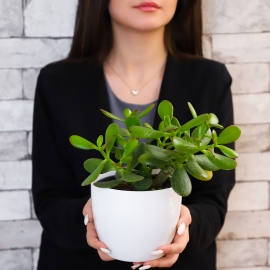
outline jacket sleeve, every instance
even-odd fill
[[[191,194],[186,199],[184,203],[189,209],[191,214],[192,220],[190,227],[190,240],[184,252],[187,253],[201,252],[209,246],[216,238],[223,225],[227,209],[227,202],[229,194],[235,183],[235,170],[227,171],[220,170],[213,173],[213,177],[210,181],[204,182],[194,179],[191,180],[193,189]],[[219,92],[217,103],[217,109],[216,114],[219,119],[219,123],[225,127],[233,124],[233,110],[232,97],[230,89],[232,81],[231,77],[224,65],[222,65],[220,74],[218,90]],[[230,144],[229,147],[234,148],[234,144]]]
[[[50,102],[54,102],[50,98],[48,86],[44,87],[47,78],[44,78],[44,72],[41,70],[36,87],[33,122],[33,139],[32,162],[32,188],[35,211],[47,237],[60,246],[66,248],[78,249],[89,248],[86,239],[86,230],[83,221],[82,210],[89,197],[80,198],[78,189],[74,183],[75,182],[59,150],[58,145],[55,139],[55,132],[52,123],[53,117],[49,109]]]

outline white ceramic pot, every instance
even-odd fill
[[[111,253],[109,255],[114,258],[122,261],[133,262],[140,262],[157,259],[164,255],[154,256],[149,253],[156,250],[159,246],[171,243],[176,231],[176,226],[179,219],[182,198],[171,188],[153,191],[126,191],[120,190],[99,188],[91,184],[92,207],[95,225],[99,239],[106,244]],[[114,175],[115,172],[110,172],[100,176],[96,181],[106,177]]]

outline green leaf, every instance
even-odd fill
[[[143,127],[137,126],[132,126],[131,128],[130,126],[130,131],[135,137],[142,138],[150,138],[155,139],[160,138],[164,136],[164,133],[160,131],[156,131],[156,130]]]
[[[168,164],[168,161],[166,161],[159,159],[148,153],[141,155],[138,160],[139,160],[139,162],[148,166],[155,167],[163,167],[163,166]]]
[[[138,118],[142,118],[146,115],[154,108],[155,104],[152,104],[150,105],[145,109],[138,115]]]
[[[124,156],[126,157],[122,157],[121,162],[126,163],[132,162],[131,161],[133,158],[133,156]]]
[[[123,114],[125,117],[126,118],[130,116],[132,112],[129,108],[125,108],[123,112]]]
[[[207,121],[210,127],[213,127],[217,128],[222,129],[225,128],[221,125],[217,123],[219,123],[219,119],[218,118],[215,114],[211,113],[210,112],[209,117]]]
[[[134,169],[139,163],[138,158],[139,160],[139,157],[145,153],[145,149],[144,148],[146,144],[144,143],[140,143],[136,149],[133,154],[133,159],[131,163],[131,169]]]
[[[115,174],[115,178],[118,179],[122,179],[122,175],[121,175],[120,171],[117,170]]]
[[[168,132],[171,131],[179,129],[177,128],[179,127],[174,125],[171,125],[167,126],[164,130],[164,132]]]
[[[128,156],[137,148],[138,144],[138,140],[133,138],[134,139],[130,139],[127,143],[125,147],[123,155],[124,157],[127,156]]]
[[[131,116],[125,119],[126,128],[127,127],[129,131],[130,127],[135,126],[142,126],[140,119],[136,117],[132,116]]]
[[[224,127],[222,125],[218,124],[213,124],[210,126],[216,128],[220,129],[224,129]]]
[[[122,128],[119,128],[119,135],[123,137],[129,137],[130,136],[130,132],[126,129]]]
[[[161,121],[159,125],[158,130],[162,132],[164,131],[165,127],[164,121]]]
[[[148,189],[150,186],[151,188],[152,183],[152,179],[146,178],[140,181],[138,181],[134,183],[134,188],[135,186],[136,190],[141,191]]]
[[[192,128],[201,124],[208,118],[208,114],[203,114],[193,119],[186,123],[178,129],[178,132],[184,132],[184,131],[192,129]]]
[[[186,169],[187,173],[191,175],[193,177],[199,180],[203,181],[207,181],[211,180],[213,175],[212,171],[204,171],[207,176],[208,177],[202,177],[201,175],[194,173],[194,171],[189,170],[189,169],[185,164],[184,167]]]
[[[171,120],[170,115],[169,117],[168,115],[164,117],[164,123],[165,127],[167,127],[171,125]]]
[[[124,181],[129,182],[136,182],[141,180],[145,178],[144,177],[140,175],[135,174],[127,171],[124,171],[120,174],[122,174],[122,177]]]
[[[189,157],[186,163],[187,168],[191,171],[194,175],[197,175],[202,178],[206,180],[208,177],[207,173],[201,168],[195,159],[193,155]]]
[[[80,149],[87,150],[95,149],[96,150],[98,149],[94,144],[84,138],[77,135],[72,135],[69,139],[71,144],[75,147]]]
[[[205,122],[204,122],[198,126],[194,129],[192,133],[192,137],[197,139],[201,140],[206,132],[208,131],[209,127],[207,123]]]
[[[116,137],[116,142],[121,146],[124,148],[126,146],[127,142],[122,136],[118,135]]]
[[[164,149],[161,148],[153,145],[145,145],[145,151],[150,154],[157,158],[165,161],[169,161],[174,158],[177,154],[176,152]]]
[[[84,163],[84,166],[85,170],[89,172],[89,173],[93,173],[95,169],[99,166],[102,161],[101,159],[95,158],[89,158],[91,159],[87,159]],[[114,171],[115,169],[111,164],[107,163],[106,163],[103,168],[101,172],[101,173],[105,173],[110,171]]]
[[[193,143],[193,141],[190,137],[190,131],[188,130],[189,131],[185,131],[184,134],[184,138],[187,142],[192,143]]]
[[[100,188],[112,188],[117,186],[123,182],[123,179],[119,178],[121,179],[116,179],[108,181],[99,181],[94,183],[93,185]]]
[[[230,158],[220,155],[216,153],[211,153],[208,151],[204,150],[202,151],[210,161],[218,167],[223,170],[229,170],[234,169],[237,165],[236,161]]]
[[[144,123],[144,127],[148,128],[153,129],[153,128],[150,124],[146,123]]]
[[[204,154],[199,154],[201,155],[196,155],[194,156],[196,160],[200,167],[204,169],[204,170],[211,171],[216,171],[220,169],[219,167],[218,167],[209,160]]]
[[[132,112],[130,116],[135,117],[139,117],[137,116],[139,112],[138,109],[136,109],[133,111]]]
[[[171,185],[174,191],[181,196],[186,197],[184,196],[188,196],[191,192],[192,188],[190,179],[185,169],[181,166],[180,167],[175,169],[173,174],[171,178]]]
[[[218,118],[215,114],[211,113],[210,112],[207,122],[211,125],[215,125],[219,123],[219,119]]]
[[[104,136],[100,135],[97,140],[97,146],[100,148],[102,145],[103,141],[103,137]]]
[[[198,117],[197,116],[197,114],[194,108],[190,102],[188,102],[188,106],[193,117],[194,118]]]
[[[107,160],[103,160],[93,172],[86,178],[82,184],[82,186],[85,186],[90,184],[97,179],[100,174],[101,173],[103,169],[105,164],[106,164]]]
[[[101,112],[107,116],[108,117],[112,119],[117,120],[122,122],[126,121],[124,119],[117,116],[113,114],[102,109],[101,108]]]
[[[241,131],[239,127],[235,125],[231,125],[222,131],[219,135],[217,141],[218,144],[227,144],[235,141],[240,137],[241,133]]]
[[[217,145],[217,134],[215,130],[213,130],[212,133],[212,139],[215,146]]]
[[[115,150],[115,158],[119,160],[121,160],[123,155],[124,150],[120,148],[116,147],[114,148]]]
[[[105,135],[105,141],[106,143],[114,136],[118,135],[119,129],[118,125],[115,123],[111,123],[107,128]]]
[[[158,113],[161,119],[162,119],[163,121],[165,116],[169,116],[170,119],[172,119],[173,115],[173,106],[168,100],[164,100],[159,104],[158,109]]]
[[[109,154],[111,151],[114,145],[116,138],[117,137],[112,137],[107,143],[104,148],[105,149],[107,154]]]
[[[217,145],[216,147],[220,149],[224,155],[228,156],[226,157],[234,158],[238,158],[238,153],[232,149],[222,145]]]
[[[173,117],[171,120],[171,124],[176,126],[179,127],[180,127],[180,124],[177,118]]]
[[[183,139],[178,137],[173,137],[173,140],[172,141],[175,148],[177,150],[180,152],[185,152],[194,150],[198,150],[198,147],[195,145],[191,143],[190,143]]]
[[[200,146],[204,146],[208,145],[211,140],[212,136],[211,129],[208,129],[204,136],[201,140]]]

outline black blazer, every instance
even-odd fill
[[[107,126],[111,121],[100,112],[101,108],[110,111],[109,103],[102,68],[92,62],[85,64],[59,61],[48,65],[41,69],[36,88],[33,129],[33,196],[36,213],[44,230],[42,236],[38,270],[111,269],[128,269],[133,264],[118,261],[106,262],[101,261],[96,251],[88,246],[86,240],[86,231],[83,222],[82,210],[89,197],[89,187],[81,187],[81,182],[89,175],[83,168],[83,162],[89,157],[97,157],[98,153],[94,151],[82,151],[71,146],[68,139],[71,135],[76,134],[95,142],[98,136],[104,133]],[[227,126],[233,124],[233,112],[230,88],[232,80],[223,64],[210,60],[205,59],[177,62],[169,55],[161,88],[159,100],[167,99],[173,103],[176,117],[183,123],[192,118],[187,106],[188,100],[192,103],[198,114],[214,112],[219,118],[222,125]],[[216,259],[216,250],[215,239],[223,224],[227,208],[227,202],[228,196],[235,182],[234,171],[219,171],[214,173],[213,179],[208,182],[192,180],[193,190],[191,195],[183,199],[183,204],[187,206],[190,210],[193,222],[190,227],[190,242],[175,264],[171,269],[192,270],[200,269],[210,270],[215,269]],[[156,114],[155,123],[157,129],[158,117]]]

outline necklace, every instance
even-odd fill
[[[141,89],[151,81],[160,71],[161,70],[162,70],[165,65],[166,64],[162,65],[162,66],[155,74],[140,87],[136,89],[133,88],[129,86],[129,85],[119,74],[109,63],[107,60],[107,63],[109,66],[114,72],[124,83],[128,88],[130,88],[131,93],[135,96],[139,94]]]

